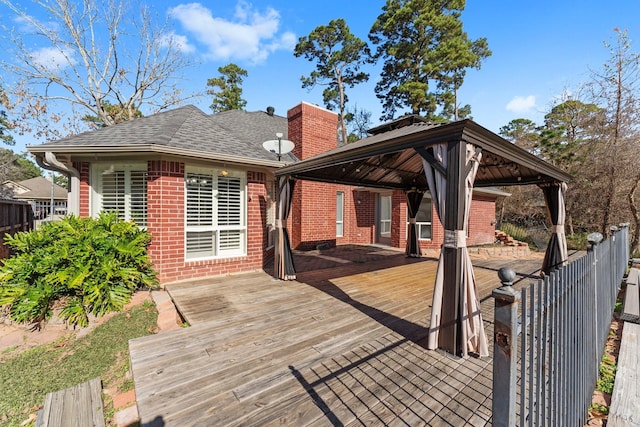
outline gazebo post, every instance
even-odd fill
[[[443,225],[445,230],[445,243],[442,248],[444,265],[444,279],[442,309],[442,319],[439,336],[439,348],[455,355],[462,354],[459,337],[462,320],[460,298],[460,284],[462,280],[462,249],[456,244],[447,244],[447,235],[454,234],[456,230],[464,230],[464,203],[465,193],[464,188],[466,177],[466,157],[465,144],[461,141],[449,141],[447,151],[447,178],[445,202],[445,216]]]

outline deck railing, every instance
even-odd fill
[[[27,231],[32,229],[34,224],[34,217],[32,208],[29,203],[22,201],[0,199],[0,260],[10,256],[10,248],[4,245],[4,239],[5,235],[12,235],[19,231]]]
[[[494,291],[495,304],[493,390],[493,426],[584,426],[595,386],[617,296],[629,258],[628,225],[612,228],[612,236],[604,242],[598,232],[590,236],[591,247],[584,256],[517,291],[512,285],[515,274],[511,269],[502,269],[499,273],[503,286]]]

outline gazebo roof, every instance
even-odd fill
[[[570,175],[506,140],[471,120],[466,119],[449,123],[437,124],[418,122],[377,134],[353,143],[345,145],[311,158],[283,167],[276,171],[277,176],[287,175],[301,179],[325,182],[394,189],[427,188],[426,178],[423,170],[422,157],[418,150],[425,154],[425,150],[435,144],[450,142],[469,142],[482,149],[482,158],[476,178],[474,186],[479,187],[506,185],[538,184],[570,181]]]

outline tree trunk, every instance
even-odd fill
[[[567,223],[568,234],[572,236],[573,234],[574,236],[574,230],[573,226],[572,215],[570,214],[568,214],[566,223]]]
[[[601,226],[601,233],[605,236],[609,235],[609,225],[611,211],[614,202],[615,186],[616,184],[613,171],[612,169],[610,176],[608,190],[605,197],[606,201],[604,206],[603,215]]]
[[[342,142],[341,140],[342,145],[347,144],[347,133],[345,117],[345,104],[344,85],[341,73],[338,73],[337,77],[339,92],[340,114],[339,120],[341,131],[341,136]]]
[[[632,255],[640,252],[640,217],[639,208],[636,202],[635,197],[635,193],[637,189],[640,184],[640,174],[635,179],[627,195],[627,198],[632,216],[634,226],[631,244],[630,252]]]

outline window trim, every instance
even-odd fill
[[[391,237],[392,226],[393,208],[393,198],[391,194],[382,194],[378,197],[380,198],[379,205],[380,213],[379,211],[378,225],[380,229],[379,232],[380,237],[387,238]],[[388,219],[383,219],[383,204],[384,204],[383,200],[388,200]],[[388,228],[388,231],[383,231],[383,230]]]
[[[138,226],[141,228],[146,228],[149,222],[148,207],[148,166],[147,162],[130,162],[126,163],[104,162],[97,162],[91,164],[91,181],[90,204],[90,214],[94,219],[103,211],[104,183],[101,177],[109,171],[121,171],[125,172],[125,186],[129,185],[128,192],[125,187],[124,204],[124,220],[136,222],[131,213],[132,202],[131,185],[131,172],[144,172],[145,176],[144,184],[145,184],[144,216],[145,220],[145,224]]]
[[[432,220],[428,222],[420,222],[416,221],[416,226],[417,228],[419,241],[433,241],[433,203],[432,199],[425,194],[421,202],[421,206],[425,201],[429,201],[430,205],[431,212],[430,212]],[[431,230],[431,238],[422,238],[421,236],[422,234],[420,229],[424,226],[428,226]],[[409,226],[409,213],[407,208],[407,229]],[[417,219],[417,214],[416,217]]]
[[[222,175],[223,169],[192,166],[185,166],[184,185],[184,258],[185,262],[190,262],[246,256],[248,248],[247,205],[247,175],[245,171],[236,171],[225,169],[226,175]],[[198,174],[209,175],[212,179],[212,210],[211,214],[212,218],[212,225],[188,225],[188,202],[187,179],[190,174]],[[240,178],[240,193],[239,197],[240,205],[240,214],[239,212],[240,225],[218,225],[218,207],[219,187],[218,183],[221,178]],[[212,236],[213,242],[211,255],[193,256],[189,255],[187,247],[187,237],[188,233],[197,233],[212,232]],[[220,236],[221,232],[239,230],[239,248],[235,249],[220,249]]]
[[[344,191],[337,191],[336,194],[336,237],[344,237],[344,209],[345,195]],[[338,230],[339,225],[342,230],[339,234]],[[337,207],[340,206],[340,209]]]

